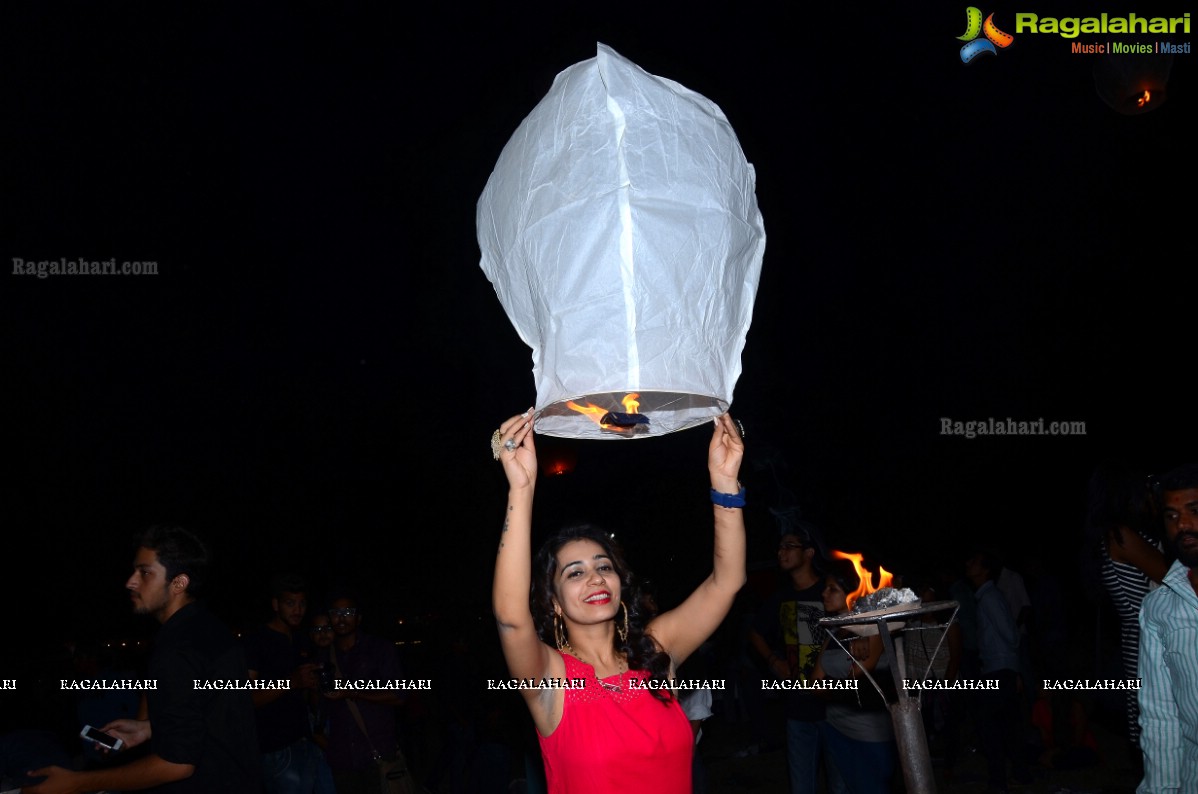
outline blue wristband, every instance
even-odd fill
[[[739,491],[735,494],[729,494],[716,491],[713,487],[710,492],[713,504],[728,508],[743,508],[747,502],[745,498],[746,492],[744,486],[741,486]]]

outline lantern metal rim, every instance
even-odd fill
[[[534,428],[538,434],[566,438],[606,440],[651,438],[705,424],[728,410],[730,402],[718,396],[673,391],[644,389],[625,389],[617,391],[593,392],[559,399],[537,408]],[[569,402],[582,406],[593,405],[605,411],[623,412],[622,398],[631,392],[639,395],[639,412],[649,418],[649,423],[620,430],[601,428],[597,421],[569,407]]]

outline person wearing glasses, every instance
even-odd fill
[[[797,527],[785,529],[779,540],[777,556],[783,580],[780,588],[758,613],[749,635],[751,644],[765,662],[770,676],[781,681],[812,681],[826,632],[817,624],[825,615],[822,598],[825,582],[816,562],[822,561],[814,536],[816,529],[800,521]],[[786,723],[788,769],[792,794],[813,794],[817,791],[821,761],[824,767],[828,791],[842,791],[842,784],[820,726],[825,719],[825,701],[812,691],[788,690],[783,692]]]
[[[403,689],[374,688],[358,689],[343,688],[347,682],[394,682],[402,678],[395,646],[388,640],[360,631],[362,614],[354,597],[342,596],[332,600],[328,613],[333,630],[334,640],[329,650],[338,683],[342,686],[324,694],[329,703],[328,763],[332,769],[336,791],[340,794],[376,794],[380,791],[378,758],[393,759],[397,751],[395,708],[404,703]]]
[[[307,608],[306,585],[301,577],[291,573],[272,576],[271,587],[273,616],[262,627],[245,638],[243,644],[251,679],[289,680],[290,688],[252,691],[265,790],[269,794],[312,794],[319,765],[324,764],[323,754],[313,742],[308,717],[305,692],[316,686],[316,665],[307,660],[307,639],[301,631]]]
[[[334,639],[333,629],[327,610],[322,608],[312,612],[308,632],[310,644],[308,659],[314,663],[317,669],[318,686],[308,692],[308,714],[313,740],[321,749],[322,762],[318,767],[313,794],[335,794],[332,772],[327,762],[328,740],[328,702],[322,693],[333,687],[335,679],[330,652]]]
[[[333,644],[334,632],[327,610],[314,613],[311,618],[309,628],[309,638],[315,649],[313,653],[314,658],[319,657],[316,662],[320,662],[328,657],[328,648]]]

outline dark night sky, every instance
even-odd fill
[[[596,41],[720,104],[753,164],[769,242],[733,411],[748,429],[753,558],[769,561],[780,483],[838,544],[897,564],[928,565],[977,542],[1054,555],[1072,571],[1089,472],[1104,457],[1156,471],[1192,457],[1194,146],[1194,55],[1177,57],[1163,108],[1135,118],[1116,115],[1095,94],[1091,56],[1070,55],[1065,38],[1023,34],[1010,49],[963,66],[958,56],[964,7],[807,9],[784,16],[741,4],[703,18],[576,10],[536,16],[506,8],[422,18],[391,5],[366,11],[294,2],[221,14],[156,5],[102,4],[67,13],[38,4],[6,5],[0,27],[5,57],[2,232],[6,489],[5,603],[32,606],[22,620],[59,629],[124,621],[129,536],[152,522],[175,521],[207,533],[222,562],[219,599],[227,616],[259,617],[268,574],[295,566],[325,585],[346,577],[365,583],[384,610],[485,610],[505,483],[486,446],[497,421],[533,402],[531,361],[478,266],[473,207],[505,141],[565,67],[594,56]],[[575,453],[575,474],[543,484],[539,527],[586,513],[619,527],[638,566],[668,593],[699,580],[710,545],[702,430],[637,443],[544,442],[543,455]],[[1084,438],[942,438],[939,417],[1085,420]],[[9,274],[11,258],[156,260],[157,277],[28,278]],[[1013,32],[1012,9],[997,9],[996,23]]]

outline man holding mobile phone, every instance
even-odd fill
[[[232,633],[199,602],[210,555],[199,538],[179,527],[156,525],[139,537],[131,576],[126,584],[136,613],[152,615],[161,625],[149,663],[148,677],[156,681],[157,688],[146,693],[138,719],[117,719],[99,728],[131,748],[149,742],[151,753],[122,766],[77,772],[54,766],[35,770],[29,774],[46,780],[23,790],[28,794],[68,794],[107,790],[153,790],[169,794],[259,794],[260,780],[253,707],[248,690],[204,687],[203,682],[246,680],[245,656]]]
[[[115,751],[123,749],[124,745],[123,740],[99,730],[89,725],[85,725],[80,734],[83,739],[91,741],[108,750]]]

